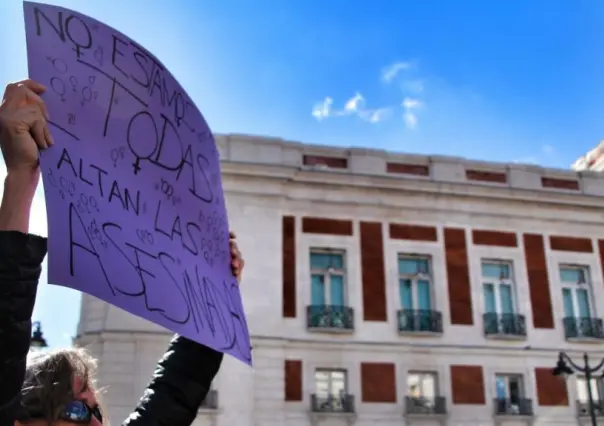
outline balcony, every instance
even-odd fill
[[[199,408],[200,411],[210,411],[217,410],[218,408],[218,394],[217,390],[210,390],[206,396],[206,397],[202,403]]]
[[[346,394],[345,395],[337,396],[330,395],[322,396],[311,394],[311,411],[315,413],[347,413],[351,414],[355,412],[354,396]]]
[[[446,398],[439,396],[431,398],[419,397],[405,396],[405,414],[408,416],[443,416],[447,415]]]
[[[599,318],[590,318],[586,317],[582,318],[570,317],[565,317],[563,320],[565,338],[571,340],[586,340],[588,341],[593,340],[600,341],[604,339],[604,327],[603,320]]]
[[[344,306],[324,305],[312,305],[307,307],[307,328],[310,330],[336,332],[350,332],[354,331],[354,312],[353,308]]]
[[[426,310],[414,310],[402,309],[397,312],[398,322],[398,329],[400,334],[418,334],[422,335],[427,334],[443,334],[442,314],[438,311]]]
[[[492,338],[510,339],[513,340],[515,339],[522,340],[526,339],[526,325],[525,316],[517,314],[484,313],[483,315],[484,327],[484,332],[485,336]]]
[[[577,413],[577,418],[583,418],[590,416],[589,406],[589,402],[585,401],[578,400],[576,401]],[[594,400],[594,410],[597,417],[604,417],[604,401]]]
[[[318,426],[324,423],[320,421],[328,418],[337,417],[347,421],[348,425],[352,425],[356,419],[354,396],[349,394],[333,395],[323,395],[311,394],[311,408],[309,413],[312,426]]]
[[[533,404],[531,399],[523,398],[508,399],[494,398],[494,415],[497,417],[512,417],[516,419],[533,417]]]

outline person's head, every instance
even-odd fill
[[[99,407],[98,392],[94,386],[94,376],[97,362],[82,348],[69,348],[43,353],[31,353],[28,358],[26,373],[21,394],[21,406],[14,426],[73,426],[74,424],[96,426],[104,425]]]

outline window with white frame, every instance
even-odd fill
[[[405,255],[399,255],[398,263],[399,279],[400,305],[403,310],[432,310],[432,288],[431,265],[430,257],[425,256]]]
[[[483,291],[485,313],[502,314],[513,314],[515,311],[514,290],[513,267],[511,262],[499,260],[482,260],[481,264],[481,268]]]
[[[511,404],[519,404],[521,399],[524,398],[524,390],[523,379],[522,375],[500,374],[495,375],[496,399],[510,401]]]
[[[345,403],[345,399],[347,394],[347,373],[345,370],[335,369],[317,369],[315,372],[315,381],[316,395],[321,408],[325,408],[329,406],[336,409],[342,409]]]
[[[577,396],[577,400],[582,403],[587,403],[589,400],[587,384],[587,380],[585,376],[577,376],[576,379]],[[590,382],[590,386],[592,394],[593,401],[601,401],[603,396],[602,387],[602,378],[591,378]]]
[[[341,307],[346,306],[346,286],[345,253],[339,250],[321,249],[311,249],[310,257],[311,277],[311,305],[316,306],[336,306]]]
[[[433,372],[409,372],[407,376],[407,395],[415,399],[419,400],[434,401],[438,394],[437,383],[437,374]]]
[[[592,299],[589,275],[589,270],[586,266],[566,265],[560,265],[560,280],[562,288],[563,303],[564,309],[564,316],[568,318],[588,318],[592,317]]]

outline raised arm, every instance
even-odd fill
[[[163,358],[159,362],[148,386],[136,409],[123,424],[123,426],[189,426],[197,415],[198,410],[210,389],[211,384],[219,369],[223,358],[223,354],[181,336],[175,336]],[[244,262],[235,240],[235,233],[230,233],[231,262],[233,273],[240,283],[244,266]]]
[[[175,336],[163,358],[161,359],[143,396],[135,410],[124,422],[124,426],[189,426],[195,418],[198,410],[209,390],[212,382],[219,369],[223,356],[218,352],[180,336]]]
[[[31,320],[42,262],[46,254],[46,239],[28,234],[30,211],[39,178],[38,150],[49,146],[44,135],[47,131],[43,114],[43,104],[36,103],[39,99],[36,93],[42,91],[42,87],[33,82],[27,81],[8,86],[0,106],[0,145],[7,168],[7,172],[0,207],[0,426],[13,426],[20,399],[31,335]],[[37,136],[32,137],[34,127],[38,129]]]

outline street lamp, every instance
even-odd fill
[[[30,349],[35,350],[43,349],[49,346],[43,336],[41,329],[41,323],[38,321],[33,322],[34,330],[30,342]]]
[[[590,367],[588,354],[584,353],[583,358],[584,366],[582,367],[573,362],[571,358],[564,352],[560,352],[556,366],[552,371],[553,376],[560,376],[565,379],[576,371],[585,375],[587,385],[588,401],[588,407],[592,426],[597,426],[597,421],[594,401],[593,398],[591,384],[591,380],[594,374],[598,372],[604,365],[604,359],[600,361],[600,363],[594,367]]]

